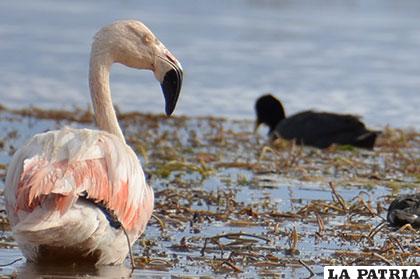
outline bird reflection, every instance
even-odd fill
[[[36,278],[78,278],[82,277],[99,278],[130,278],[132,274],[132,270],[124,265],[110,266],[100,266],[96,267],[91,265],[84,265],[86,266],[76,265],[63,266],[57,265],[40,265],[36,264],[26,263],[22,267],[18,268],[17,273],[17,278],[31,279]]]

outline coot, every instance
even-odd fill
[[[394,226],[402,226],[406,224],[410,224],[414,227],[420,228],[420,192],[415,194],[410,194],[398,196],[390,205],[388,210],[387,219],[390,224]]]
[[[326,148],[333,144],[350,145],[361,148],[372,149],[375,143],[376,138],[380,132],[368,130],[365,126],[356,116],[345,114],[340,114],[324,112],[315,112],[310,110],[301,112],[288,117],[285,116],[284,109],[280,101],[271,95],[264,95],[257,100],[255,106],[257,117],[255,129],[261,124],[266,124],[269,128],[269,135],[273,138],[279,137],[290,140],[295,140],[297,144],[301,144],[321,148]]]

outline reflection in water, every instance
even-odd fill
[[[38,265],[27,263],[22,266],[17,271],[18,278],[30,279],[37,278],[78,278],[82,277],[97,278],[127,278],[131,276],[132,270],[128,268],[124,265],[118,266],[103,266],[99,267],[89,266],[67,266],[45,265]]]
[[[170,273],[163,271],[137,269],[133,270],[126,265],[114,266],[103,266],[97,267],[89,265],[83,266],[74,266],[40,265],[25,263],[19,267],[15,267],[17,278],[29,279],[42,278],[66,278],[70,279],[79,278],[113,278],[111,279],[120,278],[170,278],[175,275],[183,275],[173,271]]]

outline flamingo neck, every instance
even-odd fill
[[[89,82],[92,103],[93,105],[96,123],[99,129],[109,132],[119,137],[124,142],[126,142],[121,129],[119,125],[112,101],[109,83],[109,77],[110,69],[113,61],[108,55],[97,53],[93,51],[91,57],[90,63]]]

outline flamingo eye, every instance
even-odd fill
[[[142,39],[144,43],[148,45],[152,43],[153,41],[153,37],[151,35],[147,34],[145,34]]]

